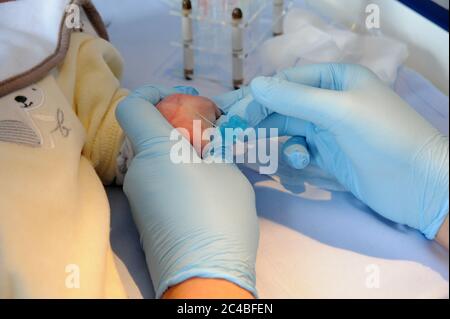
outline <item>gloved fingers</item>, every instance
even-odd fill
[[[116,110],[116,116],[118,121],[125,133],[131,141],[134,147],[136,152],[142,151],[144,147],[148,147],[148,143],[155,142],[156,144],[158,140],[165,141],[169,139],[171,133],[174,129],[153,105],[159,102],[162,97],[166,94],[173,91],[172,89],[168,90],[160,90],[153,87],[144,87],[132,93],[119,104]]]
[[[326,63],[322,64],[318,64],[296,67],[284,70],[279,73],[274,77],[296,83],[319,88],[337,91],[345,91],[360,87],[365,87],[369,81],[370,84],[374,81],[379,82],[378,76],[369,69],[361,65],[356,64],[330,63]]]
[[[249,126],[254,127],[256,126],[269,116],[269,115],[273,113],[272,111],[262,105],[257,101],[249,94],[244,98],[236,103],[227,113],[228,118],[231,118],[236,115],[243,119],[247,122]]]
[[[263,136],[260,135],[259,128],[269,129],[274,128],[278,129],[278,136],[293,136],[282,146],[282,155],[285,162],[291,167],[295,169],[304,169],[310,164],[311,158],[305,137],[312,132],[313,123],[308,122],[300,119],[284,116],[278,113],[274,113],[264,120],[256,127],[257,137],[260,138],[264,138],[268,137],[268,133]]]
[[[215,97],[212,99],[215,103],[224,113],[228,113],[229,110],[238,102],[243,99],[249,94],[250,94],[250,88],[248,87],[243,87],[241,89],[229,92],[219,96]]]
[[[258,129],[261,128],[267,129],[274,128],[278,129],[278,136],[307,136],[308,132],[310,132],[309,127],[313,125],[313,124],[304,120],[292,117],[285,116],[277,113],[274,113],[266,118],[259,124],[255,127],[258,134]]]
[[[318,64],[296,67],[284,70],[278,73],[275,78],[277,78],[304,85],[322,89],[342,91],[346,89],[346,79],[348,70],[352,68],[354,65],[344,64],[328,64]]]
[[[345,104],[340,102],[345,97],[345,93],[336,91],[321,89],[271,77],[259,77],[252,81],[251,86],[253,96],[257,102],[272,111],[283,115],[304,120],[326,128],[335,122],[341,119],[346,112]]]

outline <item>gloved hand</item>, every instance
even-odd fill
[[[250,87],[215,99],[217,104],[228,112],[236,111],[253,124],[262,127],[278,127],[281,135],[306,137],[313,162],[336,177],[347,189],[377,212],[391,220],[418,229],[430,239],[434,239],[449,212],[449,149],[448,138],[442,135],[371,72],[367,69],[356,65],[324,64],[295,68],[282,72],[274,78],[256,78]]]
[[[148,85],[137,90],[119,104],[116,114],[119,122],[133,145],[136,154],[125,177],[124,190],[130,202],[134,218],[139,230],[148,265],[158,298],[170,287],[193,277],[225,279],[238,285],[256,295],[255,284],[255,265],[259,234],[256,212],[254,192],[250,184],[236,166],[229,164],[204,164],[186,139],[171,141],[169,137],[174,129],[154,107],[162,98],[175,93],[196,93],[188,89],[178,88],[169,90]],[[174,145],[182,146],[185,152],[182,157],[191,164],[174,164],[171,160],[171,152]]]
[[[253,98],[250,87],[244,87],[239,90],[230,92],[220,96],[213,98],[214,101],[223,112],[230,119],[236,117],[245,119],[250,127],[256,127],[264,120],[263,124],[258,126],[261,128],[263,127],[268,129],[273,128],[280,128],[280,136],[292,135],[286,131],[289,125],[289,121],[286,117],[277,115],[271,116],[274,112],[269,109],[262,106]],[[294,169],[300,170],[306,168],[310,163],[310,155],[306,141],[303,136],[294,136],[282,145],[282,153],[283,159],[287,165]]]

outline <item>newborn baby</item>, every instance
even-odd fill
[[[188,136],[180,129],[180,133],[189,140],[191,144],[194,144],[194,121],[197,120],[201,125],[201,134],[205,130],[213,127],[213,123],[217,121],[222,114],[219,108],[215,104],[214,102],[204,97],[181,94],[176,94],[168,97],[161,101],[156,107],[172,126],[177,129],[181,128],[186,129],[190,136]],[[203,149],[210,141],[206,140],[202,140],[201,147],[193,145],[197,153],[201,156]]]

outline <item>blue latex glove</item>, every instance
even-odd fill
[[[240,105],[250,93],[249,88],[217,99],[221,106],[230,110],[237,107],[246,114],[246,119],[263,127],[279,127],[282,135],[297,135],[306,136],[313,162],[335,176],[347,189],[377,212],[391,220],[418,229],[430,239],[434,239],[449,212],[449,150],[448,137],[443,136],[388,87],[367,69],[356,65],[323,64],[291,69],[280,73],[276,78],[256,78],[251,85],[251,94],[254,98],[247,107]]]
[[[282,116],[275,115],[273,111],[264,107],[253,98],[249,87],[244,87],[239,90],[233,91],[213,99],[216,104],[226,114],[229,119],[238,117],[246,120],[251,127],[258,127],[271,128],[275,127],[279,128],[279,132],[280,136],[285,136],[296,135],[289,130],[290,126],[298,127],[297,122]],[[300,170],[306,168],[310,163],[310,154],[305,140],[303,136],[294,136],[282,146],[283,159],[291,168]]]
[[[124,190],[130,202],[134,218],[140,233],[149,268],[158,299],[169,287],[195,277],[225,279],[238,285],[256,295],[255,284],[255,262],[259,236],[253,188],[235,165],[229,164],[204,164],[187,140],[182,138],[184,148],[190,150],[198,164],[175,164],[171,161],[170,154],[173,146],[181,141],[171,141],[169,137],[174,128],[163,117],[154,106],[163,98],[174,93],[196,93],[187,88],[165,89],[151,86],[147,86],[137,90],[119,104],[116,114],[119,122],[134,146],[136,155],[125,177]]]

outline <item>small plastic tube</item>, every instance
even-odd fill
[[[283,28],[284,21],[283,17],[284,11],[284,0],[273,0],[273,35],[276,36],[282,35],[284,31]]]
[[[192,47],[193,43],[193,24],[191,16],[192,12],[192,5],[190,0],[183,0],[182,5],[182,26],[183,44],[184,66],[184,77],[188,80],[192,80],[194,73],[194,52]]]
[[[283,146],[282,155],[283,153],[283,160],[292,168],[300,170],[304,169],[309,166],[311,159],[306,140],[304,137],[293,137],[286,142]]]
[[[232,65],[233,87],[236,89],[240,88],[244,83],[244,62],[242,56],[244,52],[244,45],[243,30],[241,24],[243,17],[243,11],[239,8],[235,8],[232,13]]]

